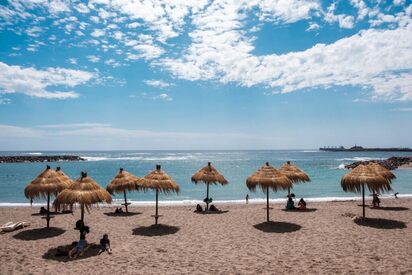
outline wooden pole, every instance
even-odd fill
[[[156,226],[158,223],[158,192],[159,192],[157,188],[156,191],[156,206],[155,221]]]
[[[363,217],[365,220],[365,191],[364,184],[362,184],[362,193],[363,207]]]
[[[126,191],[124,189],[124,193],[125,207],[126,213],[128,213],[128,207],[126,195]]]
[[[290,187],[288,187],[288,197],[290,197]]]
[[[46,218],[47,224],[47,228],[49,228],[50,216],[50,194],[48,191],[47,198],[47,214]]]
[[[206,207],[205,211],[206,211],[210,208],[208,206],[209,204],[209,183],[207,183],[207,192],[206,203]]]
[[[267,190],[267,222],[269,222],[269,188],[268,186],[266,192]]]
[[[81,207],[81,219],[83,226],[84,224],[84,205],[82,202]]]

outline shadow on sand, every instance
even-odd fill
[[[144,226],[133,229],[133,235],[148,236],[148,237],[159,236],[168,235],[177,233],[180,229],[179,227],[172,226],[160,224],[156,224],[158,225],[153,225],[146,227],[144,227]]]
[[[296,224],[284,222],[278,222],[268,221],[270,222],[265,222],[258,224],[254,225],[255,228],[261,231],[268,233],[287,233],[297,231],[301,229],[301,226]]]
[[[403,229],[407,227],[405,223],[401,221],[391,220],[387,219],[373,218],[367,218],[364,220],[355,221],[355,223],[361,226],[365,226],[380,229]]]
[[[73,212],[50,212],[50,216],[63,215],[73,214]],[[46,214],[34,213],[32,213],[31,216],[46,216]]]
[[[282,211],[287,212],[296,212],[301,213],[310,212],[314,212],[318,210],[315,208],[308,208],[304,210],[296,209],[291,210],[283,209],[282,210]]]
[[[383,206],[383,207],[376,208],[370,207],[370,209],[375,210],[393,211],[404,211],[409,210],[409,208],[403,207],[394,207],[386,206],[388,207]]]
[[[229,210],[220,210],[218,211],[204,211],[200,212],[194,211],[194,213],[199,214],[207,215],[210,214],[221,214],[229,212]]]
[[[43,239],[55,237],[60,235],[64,233],[66,231],[62,229],[54,227],[49,227],[51,228],[38,228],[27,230],[21,231],[13,236],[13,238],[21,240],[29,241]]]
[[[93,257],[98,255],[99,249],[99,245],[95,244],[89,244],[88,248],[87,249],[82,256],[75,258],[69,258],[68,253],[73,247],[71,246],[73,245],[67,245],[56,247],[50,248],[42,257],[43,259],[56,260],[54,261],[65,262],[69,262],[77,260],[82,259]],[[56,256],[56,254],[59,250],[60,254],[67,251],[67,255]]]
[[[129,212],[125,213],[127,212],[120,213],[108,212],[109,213],[104,213],[104,215],[112,217],[125,217],[139,215],[143,213],[139,212]]]

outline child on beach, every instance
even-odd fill
[[[110,245],[110,241],[108,237],[108,234],[104,234],[102,239],[100,241],[100,251],[98,253],[99,255],[104,252],[108,252],[108,254],[111,254],[112,252]]]
[[[294,202],[291,195],[290,197],[289,195],[286,207],[286,210],[293,210],[295,209]]]
[[[83,255],[87,247],[87,241],[86,241],[84,236],[82,236],[77,244],[69,253],[69,257],[72,258],[76,258]]]
[[[301,198],[298,204],[298,209],[301,210],[306,210],[306,203],[303,198]]]

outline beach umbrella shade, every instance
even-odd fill
[[[74,182],[73,180],[62,171],[60,166],[56,167],[56,170],[55,170],[59,177],[61,181],[63,181],[66,185],[68,189]]]
[[[390,180],[384,177],[376,172],[370,167],[367,165],[360,164],[350,172],[342,177],[341,182],[342,189],[346,192],[362,192],[363,214],[363,218],[365,218],[365,185],[370,191],[374,192],[387,191],[391,190]]]
[[[144,186],[139,178],[132,174],[126,171],[122,168],[121,167],[119,171],[117,174],[107,186],[106,190],[111,194],[118,193],[123,193],[124,197],[124,202],[126,213],[128,213],[128,205],[131,204],[127,202],[126,192],[129,192],[135,190],[145,190]]]
[[[67,188],[68,186],[66,182],[62,180],[57,172],[51,169],[49,165],[47,165],[46,169],[32,181],[26,187],[24,191],[26,197],[31,199],[41,197],[47,199],[47,213],[46,218],[47,224],[47,228],[49,228],[49,223],[51,218],[50,213],[50,196],[53,195],[55,196],[63,190]]]
[[[81,208],[81,220],[84,225],[84,208],[87,207],[87,210],[91,205],[103,202],[111,203],[112,199],[111,195],[96,182],[92,178],[88,176],[86,172],[82,172],[80,177],[68,188],[59,193],[55,199],[54,204],[58,207],[65,204],[68,205],[72,205],[76,203],[80,204]]]
[[[396,179],[396,176],[389,170],[383,166],[378,163],[374,162],[370,162],[368,165],[369,169],[370,168],[376,173],[391,181],[394,179]]]
[[[292,183],[290,179],[277,170],[266,161],[266,164],[260,168],[250,176],[246,179],[246,184],[249,190],[255,191],[258,185],[267,196],[267,220],[269,223],[269,188],[276,192],[278,189],[286,190],[292,186]]]
[[[142,185],[146,188],[155,190],[156,194],[156,211],[154,216],[155,218],[155,224],[158,224],[158,218],[160,217],[158,214],[158,198],[159,192],[167,193],[172,192],[179,193],[179,186],[166,172],[162,170],[160,165],[156,165],[156,169],[152,171],[143,178],[141,179]]]
[[[211,162],[208,162],[208,165],[202,168],[198,171],[191,177],[191,181],[195,183],[196,185],[198,182],[202,182],[207,185],[206,198],[205,203],[206,201],[206,210],[208,210],[208,206],[210,201],[209,198],[209,185],[212,184],[218,184],[224,185],[228,184],[228,182],[224,177],[224,176],[219,173],[216,168],[211,165]]]
[[[280,172],[289,178],[292,182],[292,184],[296,184],[304,182],[309,182],[310,180],[309,176],[304,172],[294,165],[289,161],[286,162],[286,163],[282,165],[279,169]],[[290,188],[288,188],[288,196],[290,196]]]

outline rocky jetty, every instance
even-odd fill
[[[48,162],[69,161],[84,161],[87,160],[78,156],[70,155],[58,155],[52,156],[54,155],[30,156],[24,156],[20,155],[22,156],[0,156],[0,163],[14,163],[35,162]]]
[[[412,157],[392,157],[385,160],[379,160],[361,161],[355,162],[351,164],[345,165],[346,170],[347,169],[352,169],[356,167],[361,164],[367,164],[373,162],[377,163],[385,167],[390,170],[394,170],[403,165],[412,164]]]

